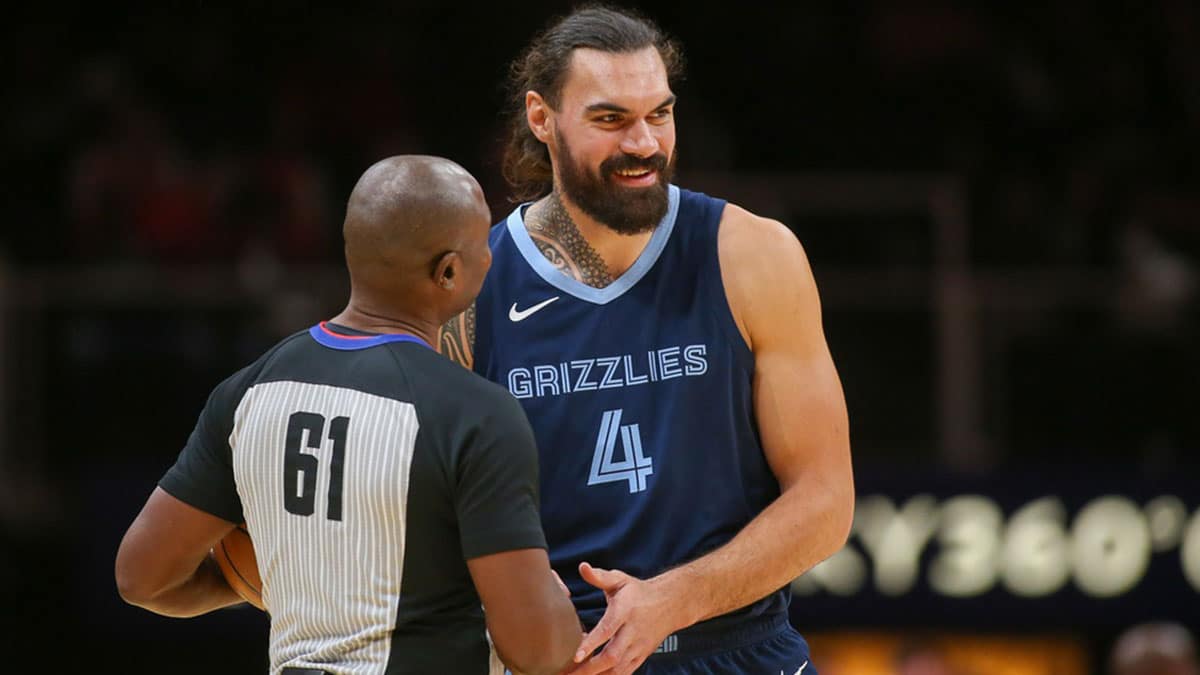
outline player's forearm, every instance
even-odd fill
[[[853,491],[851,486],[832,487],[814,484],[799,483],[794,485],[754,519],[733,539],[724,546],[688,564],[664,573],[650,581],[664,586],[668,597],[678,598],[683,604],[678,608],[684,627],[743,607],[788,584],[797,577],[841,548],[848,537],[853,509]]]
[[[178,583],[158,589],[122,589],[122,597],[129,603],[162,615],[180,618],[192,617],[244,601],[229,587],[212,558],[206,556],[200,566],[190,575]]]

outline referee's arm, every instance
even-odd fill
[[[210,549],[234,528],[235,524],[196,508],[176,498],[157,486],[123,538],[116,557],[115,574],[119,594],[126,602],[166,616],[189,617],[244,602],[230,587],[209,554]]]
[[[551,675],[562,672],[569,663],[582,637],[580,624],[564,587],[555,579],[545,550],[538,548],[503,552],[467,560],[468,567],[484,607],[489,631],[498,653],[507,666],[523,675]]]
[[[485,612],[488,630],[499,656],[513,671],[527,675],[554,674],[565,670],[582,638],[582,629],[566,588],[551,569],[538,508],[538,458],[535,438],[522,408],[507,392],[491,385],[478,404],[485,411],[456,461],[454,494],[463,554]]]

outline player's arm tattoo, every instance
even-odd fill
[[[476,310],[473,304],[466,311],[450,320],[439,329],[437,339],[437,350],[451,360],[469,369],[473,369],[473,348],[476,331]]]
[[[614,281],[605,262],[586,240],[563,206],[556,193],[552,193],[540,208],[531,209],[527,222],[530,236],[544,256],[557,268],[570,277],[596,288],[604,288]]]

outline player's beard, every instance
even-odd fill
[[[644,159],[622,153],[601,162],[598,176],[582,163],[575,160],[564,138],[556,133],[559,155],[558,175],[561,189],[567,198],[587,215],[620,234],[633,235],[653,230],[666,214],[668,207],[668,188],[675,167],[676,153],[669,159],[662,152]],[[650,169],[656,172],[657,182],[652,186],[634,188],[617,185],[612,178],[617,170]]]

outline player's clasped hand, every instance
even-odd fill
[[[604,591],[607,602],[606,612],[593,630],[585,634],[575,657],[576,666],[566,675],[628,675],[634,672],[676,628],[668,605],[671,598],[663,593],[652,581],[638,579],[618,570],[606,570],[593,567],[585,562],[579,568],[582,578],[588,583]],[[602,644],[602,650],[588,658]]]

